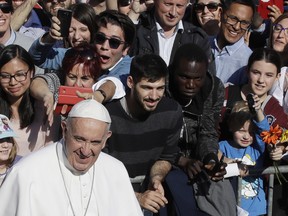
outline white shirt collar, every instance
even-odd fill
[[[184,30],[184,28],[183,23],[181,19],[176,26],[176,28],[174,30],[174,34],[180,30],[182,34]],[[164,30],[157,20],[155,19],[157,31],[161,33],[164,33]]]

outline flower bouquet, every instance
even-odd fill
[[[283,129],[278,125],[274,126],[276,127],[270,126],[270,131],[264,131],[259,135],[263,138],[262,139],[266,144],[271,145],[272,145],[274,149],[278,143],[283,143],[288,142],[288,130],[284,129]],[[281,179],[285,181],[287,183],[288,181],[280,171],[278,165],[276,161],[273,161],[273,164],[275,171],[276,176],[281,186],[282,184],[282,183]]]

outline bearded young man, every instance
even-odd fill
[[[164,60],[159,56],[154,54],[138,55],[133,58],[130,69],[130,73],[127,79],[127,85],[129,89],[126,93],[126,96],[119,100],[107,104],[106,106],[112,118],[111,130],[114,134],[108,142],[104,151],[123,162],[127,170],[135,192],[139,202],[142,208],[151,212],[156,213],[167,204],[166,194],[165,194],[162,183],[171,168],[171,164],[175,163],[178,150],[177,146],[182,122],[182,111],[180,105],[175,101],[164,96],[166,82],[168,75],[168,70]]]

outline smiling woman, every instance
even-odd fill
[[[287,52],[288,52],[287,48],[288,40],[288,14],[284,13],[275,20],[272,27],[269,40],[269,46],[279,53],[282,59],[282,63],[281,74],[280,78],[274,84],[272,88],[269,93],[273,95],[279,102],[283,107],[286,113],[288,113],[288,96],[287,92],[288,86],[288,72],[287,74],[288,68],[288,57]],[[284,97],[286,94],[286,98]]]
[[[208,35],[215,35],[218,33],[220,25],[220,21],[222,12],[223,0],[196,0],[193,5],[192,8],[192,23],[197,26],[201,27]]]
[[[44,111],[43,106],[44,105],[35,100],[30,96],[29,89],[30,83],[35,71],[33,61],[28,52],[20,46],[16,45],[10,45],[2,49],[0,56],[0,113],[4,114],[11,120],[11,126],[15,131],[18,136],[15,138],[19,146],[19,154],[23,156],[31,152],[39,149],[52,142],[58,138],[58,129],[56,125],[53,125],[48,131],[48,124],[43,123]]]
[[[236,101],[247,100],[245,96],[250,93],[254,94],[258,96],[262,105],[262,109],[270,125],[274,126],[279,125],[283,128],[288,128],[287,120],[287,116],[279,103],[276,98],[268,94],[272,87],[275,81],[279,80],[281,66],[281,62],[279,54],[275,50],[267,48],[259,48],[255,49],[249,58],[247,69],[248,83],[242,86],[232,85],[228,86],[226,98],[226,107],[222,110],[226,109],[226,113],[223,115],[224,119],[222,127],[222,137],[227,136],[227,127],[225,123],[226,119],[229,115],[231,109]]]

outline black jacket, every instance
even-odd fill
[[[140,54],[145,54],[150,53],[159,54],[159,44],[158,40],[156,23],[154,19],[154,10],[150,10],[152,11],[141,17],[141,22],[137,26],[136,39],[131,49],[130,54],[132,56]],[[194,43],[203,48],[209,59],[212,63],[212,55],[209,38],[205,32],[201,28],[197,27],[192,24],[185,21],[181,21],[183,22],[184,31],[180,30],[177,33],[172,50],[171,54],[170,63],[171,63],[174,57],[176,51],[181,45],[189,43]],[[210,73],[215,74],[216,69],[214,61],[209,67]]]
[[[220,79],[213,75],[207,73],[206,81],[204,85],[198,94],[194,96],[192,101],[190,105],[186,107],[182,106],[183,112],[183,125],[180,139],[179,144],[181,151],[186,157],[189,157],[203,161],[206,155],[210,153],[217,153],[219,148],[218,145],[218,134],[217,130],[218,122],[220,119],[221,107],[222,109],[224,98],[224,86]],[[175,92],[173,95],[173,86],[170,86],[170,91],[169,93],[173,96],[175,96]],[[174,97],[176,100],[178,99]]]

